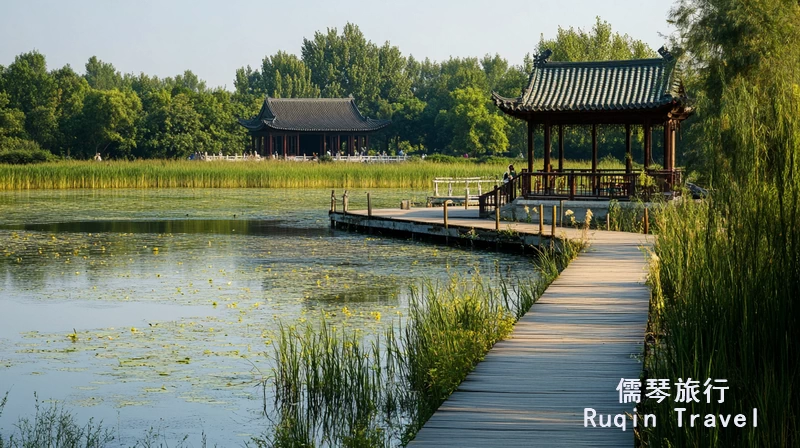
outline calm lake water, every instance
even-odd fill
[[[304,325],[326,318],[332,324],[364,333],[365,337],[405,317],[411,287],[426,279],[442,282],[455,275],[468,277],[480,272],[485,281],[496,282],[531,278],[532,260],[514,255],[467,250],[401,240],[330,231],[327,215],[331,190],[172,190],[46,191],[0,193],[0,394],[9,391],[9,401],[0,420],[0,433],[7,434],[20,416],[33,416],[36,393],[40,402],[60,402],[83,422],[92,417],[120,433],[119,446],[130,446],[153,427],[172,447],[185,436],[196,447],[205,433],[210,446],[240,446],[266,428],[260,382],[270,374],[271,346],[277,324]],[[401,199],[425,200],[425,191],[372,190],[374,207],[396,207]],[[364,191],[350,191],[352,208],[366,207]]]

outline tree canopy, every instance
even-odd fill
[[[530,54],[516,66],[497,54],[474,58],[451,58],[445,61],[417,60],[389,42],[378,44],[367,39],[356,24],[347,23],[342,29],[330,28],[303,40],[299,56],[282,51],[264,57],[260,65],[236,68],[234,75],[234,92],[210,88],[189,69],[172,77],[161,78],[141,73],[121,73],[111,64],[93,56],[86,62],[84,75],[77,74],[68,66],[48,72],[44,55],[35,51],[21,54],[7,67],[0,66],[0,138],[12,143],[30,139],[55,155],[90,158],[98,150],[103,157],[182,158],[194,152],[237,153],[249,150],[247,134],[236,120],[256,115],[266,95],[278,98],[309,97],[353,97],[364,115],[393,120],[393,125],[383,129],[371,142],[374,150],[479,155],[518,154],[526,149],[525,123],[502,114],[490,101],[492,90],[511,97],[521,94],[533,66]],[[552,49],[556,60],[631,58],[653,55],[653,51],[640,41],[613,33],[609,24],[598,19],[592,30],[561,29],[553,40],[541,40],[536,50]],[[586,143],[576,136],[573,143],[578,150]]]

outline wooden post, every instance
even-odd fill
[[[547,172],[551,172],[551,127],[549,123],[544,123],[544,160],[543,165],[544,163],[543,171]],[[549,176],[546,180],[547,189],[549,189],[550,181]]]
[[[643,165],[645,170],[649,169],[651,157],[652,139],[652,132],[650,122],[649,120],[645,120],[643,131],[644,133],[644,160]]]
[[[564,142],[563,125],[558,125],[558,137],[559,141],[558,145],[559,157],[559,172],[563,172],[564,168]]]
[[[287,134],[283,134],[282,138],[283,142],[283,154],[285,160],[287,157]]]
[[[443,218],[444,228],[448,230],[448,202],[446,199],[443,203]]]
[[[608,213],[607,211],[606,222],[606,230],[609,231],[611,230],[611,224],[610,226],[611,220],[610,222],[611,218],[610,209]]]
[[[528,172],[531,173],[533,172],[534,145],[534,128],[532,122],[528,120],[527,125],[527,134],[528,140],[527,151],[528,161],[527,159]]]
[[[552,215],[551,236],[555,237],[556,233],[556,229],[557,211],[557,206],[554,205],[552,211]]]
[[[625,137],[626,159],[626,173],[632,173],[632,162],[631,139],[631,133],[630,124],[625,124]]]
[[[273,153],[273,140],[274,136],[270,133],[268,138],[269,142],[268,141],[269,149],[269,156],[272,157]]]
[[[500,230],[500,192],[499,188],[495,188],[495,230],[498,231]]]
[[[465,194],[465,198],[464,205],[465,210],[467,210],[469,205],[468,200],[469,202],[469,190],[467,190]]]
[[[669,169],[669,157],[670,135],[670,129],[669,120],[664,122],[663,129],[663,146],[662,150],[663,154],[663,158],[662,169],[667,170]]]
[[[592,173],[596,173],[598,161],[597,162],[598,157],[597,134],[597,125],[593,123],[591,132],[592,144]]]
[[[644,212],[644,234],[649,234],[649,216],[648,209],[649,208],[645,207]]]
[[[336,201],[335,192],[336,191],[332,190],[331,197],[331,212],[336,212]]]
[[[368,217],[371,218],[372,216],[371,193],[367,192],[367,205]]]
[[[543,219],[543,215],[544,211],[543,204],[539,204],[539,236],[542,237],[543,235],[543,224],[544,220]]]
[[[343,213],[346,214],[347,214],[348,210],[348,195],[346,189],[345,191],[342,198],[343,206]]]

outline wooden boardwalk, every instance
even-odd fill
[[[607,447],[634,446],[634,437],[631,420],[627,420],[627,429],[583,427],[583,408],[594,408],[598,415],[631,413],[633,405],[619,403],[617,386],[621,378],[639,378],[650,292],[645,283],[647,262],[644,250],[651,242],[643,235],[616,232],[590,231],[588,235],[590,246],[562,272],[532,308],[516,325],[511,339],[498,343],[425,425],[410,446],[417,447],[576,447],[580,446]],[[417,209],[408,211],[392,210],[374,210],[372,216],[442,224],[441,209]],[[451,210],[449,225],[494,229],[494,221],[477,219],[477,210]],[[501,228],[538,234],[538,224],[502,223]],[[581,237],[576,229],[557,229],[557,234],[572,238]]]

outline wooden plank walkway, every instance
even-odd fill
[[[583,408],[594,408],[599,415],[631,413],[633,406],[619,403],[617,386],[621,378],[639,378],[650,292],[645,283],[647,261],[643,247],[649,247],[652,239],[642,235],[617,232],[591,231],[587,233],[590,247],[568,266],[516,326],[511,339],[498,343],[424,426],[410,446],[415,447],[522,447],[538,446],[557,447],[615,447],[634,446],[634,437],[630,419],[625,432],[617,428],[585,428],[583,424]],[[442,209],[413,209],[409,211],[393,210],[374,210],[372,216],[429,223],[442,223]],[[494,221],[477,219],[477,210],[453,210],[449,215],[449,225],[494,229]],[[519,232],[538,233],[538,224],[503,223],[501,229],[513,229]],[[573,229],[557,229],[556,234],[579,239],[580,231]],[[549,235],[550,227],[545,225],[545,233]]]

